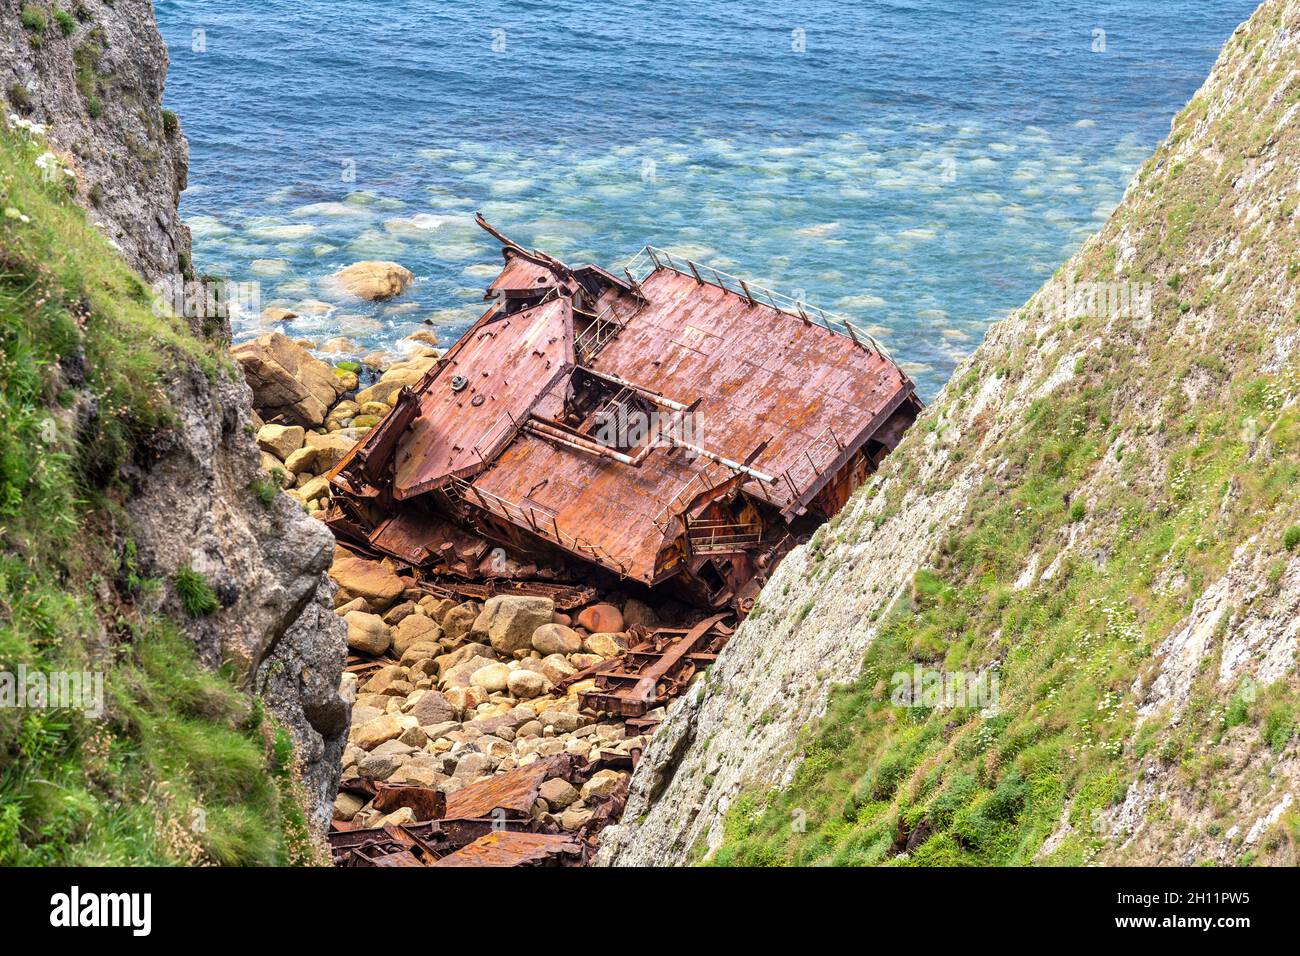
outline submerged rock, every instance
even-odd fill
[[[346,267],[334,275],[335,280],[350,294],[369,301],[386,300],[401,294],[415,278],[411,272],[398,264],[390,261],[362,261]]]

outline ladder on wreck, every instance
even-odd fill
[[[619,317],[612,303],[597,316],[587,328],[574,339],[575,356],[579,365],[588,365],[610,341],[618,335],[635,313],[635,309],[625,317]]]

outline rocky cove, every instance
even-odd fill
[[[295,339],[274,329],[302,315],[345,315],[353,303],[387,303],[401,317],[415,276],[398,262],[367,258],[312,280],[325,299],[279,299],[260,314],[260,334],[234,345],[224,317],[152,310],[149,286],[200,282],[176,201],[188,178],[181,120],[161,107],[166,58],[147,2],[86,0],[59,18],[0,0],[8,114],[3,135],[5,370],[2,389],[13,441],[5,535],[4,653],[52,667],[98,662],[109,673],[108,721],[48,728],[0,713],[0,860],[374,865],[631,864],[1294,863],[1296,843],[1298,554],[1294,204],[1297,4],[1271,0],[1233,34],[1213,71],[1103,226],[1026,305],[998,323],[925,411],[870,332],[847,323],[799,355],[835,355],[851,372],[774,388],[783,350],[750,349],[737,331],[770,319],[788,340],[822,334],[815,309],[650,246],[644,271],[575,267],[504,239],[495,328],[477,327],[452,346],[429,328],[407,329],[392,353],[363,353],[345,336]],[[883,430],[861,445],[814,417],[802,464],[764,470],[782,435],[723,428],[730,449],[680,440],[661,455],[668,493],[652,496],[637,443],[595,448],[586,426],[599,409],[688,413],[699,396],[651,386],[664,367],[713,378],[707,354],[753,362],[726,380],[739,408],[800,409],[871,382]],[[998,678],[997,706],[907,708],[890,699],[890,677],[917,670]],[[485,440],[441,447],[411,422],[437,420],[440,401],[475,416]],[[593,486],[575,460],[631,476],[571,523],[556,506]],[[1067,307],[1079,285],[1134,290],[1141,316]],[[519,348],[432,387],[452,348],[492,349],[518,339]],[[654,302],[690,302],[692,322],[648,346],[634,334],[664,318]],[[637,555],[595,539],[633,518],[659,535]],[[505,547],[521,529],[585,562],[578,569]],[[669,661],[634,703],[609,687]],[[444,519],[470,496],[482,507],[459,526]],[[679,479],[688,451],[712,487]],[[716,641],[685,647],[686,636],[717,625]],[[29,454],[52,428],[59,454]],[[419,451],[445,475],[409,466]],[[675,574],[684,591],[653,590]]]

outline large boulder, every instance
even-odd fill
[[[336,550],[335,558],[329,570],[329,574],[342,590],[355,597],[363,597],[372,608],[385,609],[404,593],[406,584],[401,578],[381,563],[360,558],[340,548]]]
[[[349,293],[365,300],[372,301],[389,299],[401,294],[415,278],[411,272],[395,262],[387,261],[362,261],[346,267],[335,274],[334,279]]]
[[[600,603],[589,606],[579,613],[577,620],[578,625],[592,633],[603,632],[608,633],[619,632],[624,629],[624,621],[622,613],[617,606],[606,603]]]
[[[439,675],[445,675],[455,666],[472,657],[481,657],[493,661],[495,657],[492,651],[488,646],[477,643],[472,643],[463,645],[450,653],[437,657],[435,661]]]
[[[422,727],[439,724],[455,720],[456,711],[440,691],[429,689],[417,692],[419,696],[415,698],[414,703],[407,712],[412,716],[416,717]]]
[[[437,623],[422,614],[416,613],[405,616],[397,623],[393,632],[393,646],[399,657],[416,644],[425,643],[435,644],[442,638],[442,629]]]
[[[594,774],[582,787],[581,796],[584,801],[590,801],[592,797],[607,797],[615,790],[624,779],[626,775],[610,769],[603,769]]]
[[[540,671],[521,668],[509,672],[506,682],[506,688],[513,697],[524,699],[531,699],[542,695],[549,689],[550,683]]]
[[[435,788],[447,779],[446,775],[438,770],[432,758],[416,758],[400,766],[388,779],[388,783],[401,784],[411,784],[424,787]]]
[[[362,685],[359,691],[360,695],[387,695],[391,693],[390,689],[396,684],[405,684],[406,672],[399,665],[389,665],[380,668]]]
[[[472,678],[479,669],[491,666],[497,666],[498,662],[493,659],[475,656],[467,659],[445,670],[441,674],[440,683],[444,690],[448,691],[447,697],[455,704],[450,693],[452,689],[475,687],[483,689],[472,683]]]
[[[541,713],[538,718],[545,725],[550,725],[559,733],[570,733],[580,728],[586,722],[581,715],[573,711],[552,708]]]
[[[300,447],[288,455],[284,460],[284,469],[289,473],[295,476],[302,473],[311,474],[315,468],[319,450],[313,447]]]
[[[567,781],[558,777],[544,781],[539,787],[538,794],[553,812],[557,812],[566,808],[579,799],[579,790]]]
[[[332,469],[350,452],[357,442],[355,437],[337,432],[323,434],[308,432],[305,437],[305,447],[316,452],[311,466],[315,471],[322,474]]]
[[[480,614],[480,609],[476,603],[467,601],[448,610],[441,622],[446,640],[451,644],[456,644],[463,640],[471,631]]]
[[[390,406],[394,404],[401,388],[405,386],[415,386],[431,367],[437,364],[437,358],[421,357],[392,364],[382,375],[378,382],[358,392],[356,400],[361,406],[374,405]]]
[[[382,380],[358,392],[357,397],[358,401],[366,403],[381,403],[390,405],[395,403],[400,389],[409,383],[399,380]]]
[[[305,480],[301,487],[290,492],[303,503],[329,498],[330,493],[330,485],[326,476],[318,475]]]
[[[287,422],[311,428],[320,426],[324,421],[330,406],[342,392],[342,384],[329,366],[314,357],[304,348],[279,332],[271,332],[236,346],[230,352],[241,368],[254,396],[254,406],[264,419],[279,418]]]
[[[384,715],[362,724],[354,724],[349,735],[349,742],[365,751],[372,750],[381,744],[399,737],[407,727],[407,723],[393,715]]]
[[[470,680],[471,686],[478,687],[490,694],[503,692],[507,689],[510,670],[504,663],[492,663],[487,666],[479,668],[474,672]]]
[[[291,454],[301,448],[306,431],[298,425],[287,426],[275,424],[265,424],[257,432],[256,438],[259,448],[285,462]]]
[[[349,649],[377,657],[387,651],[391,643],[390,629],[379,616],[359,611],[348,612],[344,619],[347,625],[347,641]]]
[[[600,632],[588,636],[583,642],[583,648],[587,653],[597,655],[602,658],[608,659],[620,656],[626,651],[627,643],[624,634]]]
[[[582,638],[579,633],[562,624],[546,623],[534,631],[531,638],[531,647],[544,655],[557,654],[567,655],[578,652],[582,647]]]
[[[540,664],[540,671],[552,684],[557,683],[577,673],[578,669],[561,654],[552,654],[543,659]]]
[[[554,610],[554,603],[550,598],[518,595],[499,595],[488,599],[473,626],[473,634],[485,636],[498,653],[512,656],[515,651],[529,649],[534,632],[544,624],[549,624]]]

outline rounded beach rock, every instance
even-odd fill
[[[387,261],[364,261],[347,266],[333,276],[346,291],[362,299],[373,301],[389,299],[401,294],[415,278],[411,272],[395,262]]]

